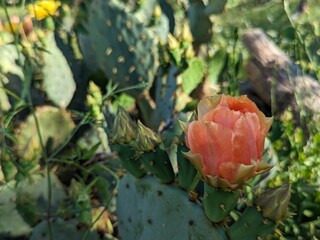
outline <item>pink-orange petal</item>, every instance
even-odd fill
[[[203,167],[205,166],[203,160],[202,156],[199,154],[193,154],[189,151],[190,152],[182,152],[183,156],[191,162],[200,173],[202,175],[206,175],[206,173],[202,170],[204,170]]]
[[[220,101],[222,96],[220,95],[214,95],[216,96],[211,96],[203,98],[199,103],[197,107],[198,120],[202,120],[202,118],[207,112],[211,111],[217,107]]]
[[[234,190],[238,188],[239,186],[239,184],[232,184],[227,180],[223,178],[216,176],[207,175],[206,177],[205,175],[205,181],[211,185],[215,187],[220,188],[226,190]]]
[[[212,122],[194,121],[189,125],[187,138],[190,150],[194,154],[199,154],[203,157],[203,161],[205,166],[203,171],[210,175],[214,176],[218,174],[218,165],[222,162],[232,161],[232,139],[233,131],[221,125]]]
[[[216,110],[209,112],[203,116],[203,120],[206,121],[212,121],[216,123],[220,124],[228,128],[232,129],[235,123],[241,116],[241,112],[227,109],[216,109]]]
[[[228,96],[224,95],[221,100],[220,106],[225,106],[232,110],[239,111],[243,113],[250,112],[254,113],[258,113],[259,111],[259,110],[255,103],[251,101],[248,97],[244,95],[237,98],[230,96]]]
[[[246,113],[239,118],[235,124],[234,127],[233,152],[234,156],[233,161],[239,163],[249,165],[251,164],[251,160],[256,160],[260,158],[262,154],[258,152],[257,144],[257,140],[260,134],[260,126],[258,116],[254,113]]]
[[[227,162],[226,163],[222,163],[219,168],[220,173],[222,178],[226,179],[226,180],[232,184],[242,184],[247,180],[255,175],[255,170],[257,167],[255,164],[251,165],[246,165],[237,163]]]

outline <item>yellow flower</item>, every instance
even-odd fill
[[[61,4],[59,1],[49,0],[39,0],[28,6],[28,11],[32,17],[36,18],[36,20],[42,20],[48,16],[54,15],[54,14],[58,8]]]

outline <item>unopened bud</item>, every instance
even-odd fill
[[[153,15],[155,18],[159,18],[160,17],[162,13],[161,8],[160,6],[156,6],[154,10]]]
[[[291,184],[285,184],[281,186],[265,190],[256,200],[256,205],[260,207],[262,211],[264,217],[268,218],[275,221],[280,221],[286,218],[288,214],[288,206],[291,194],[290,195]]]
[[[189,24],[186,22],[184,22],[182,27],[181,38],[183,41],[191,43],[193,40],[193,39],[190,29]]]
[[[161,142],[161,138],[153,131],[149,128],[145,126],[139,121],[138,122],[138,133],[136,145],[136,148],[138,151],[145,152],[153,151]]]
[[[113,139],[116,143],[123,144],[127,144],[129,143],[136,138],[136,132],[137,134],[136,125],[131,118],[124,108],[120,107],[119,105],[117,114],[115,118],[113,128],[113,132],[114,136]]]
[[[188,44],[187,49],[185,51],[185,57],[188,59],[190,59],[194,57],[195,55],[195,53],[191,44]]]
[[[180,44],[178,40],[170,33],[168,35],[168,42],[169,50],[173,51],[174,50],[179,48],[180,46]]]

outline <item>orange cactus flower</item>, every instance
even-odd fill
[[[242,185],[248,179],[271,168],[261,161],[264,147],[265,138],[271,126],[273,119],[267,118],[247,96],[242,96],[238,98],[224,95],[218,95],[211,97],[207,97],[200,101],[198,108],[198,119],[185,126],[187,147],[191,150],[184,155],[193,163],[208,183],[217,187],[234,189]]]

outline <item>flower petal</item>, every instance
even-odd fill
[[[256,175],[261,174],[268,171],[272,168],[274,167],[271,165],[270,165],[264,161],[260,161],[258,166],[256,170]]]
[[[260,139],[259,137],[257,144],[258,142],[257,148],[258,146],[258,152],[263,152],[264,147],[265,137],[267,136],[268,132],[271,127],[273,121],[273,117],[269,118],[265,117],[263,113],[261,112],[260,111],[257,115],[259,119],[260,125]]]
[[[231,96],[223,95],[221,99],[221,101],[219,105],[227,107],[231,110],[239,111],[243,113],[251,112],[252,113],[258,113],[259,111],[259,110],[255,103],[251,101],[248,97],[244,95],[237,98]]]
[[[212,122],[194,121],[189,125],[187,138],[188,144],[190,149],[193,154],[199,154],[202,156],[204,165],[203,168],[203,174],[209,174],[214,176],[219,174],[218,167],[220,163],[224,162],[233,161],[232,156],[232,143],[233,131],[230,129],[216,123]]]
[[[199,103],[197,107],[198,119],[201,120],[204,115],[208,112],[213,110],[219,103],[221,99],[222,95],[216,95],[214,96],[206,97],[202,99]]]
[[[226,190],[233,190],[238,188],[239,186],[239,184],[232,184],[227,180],[223,178],[216,176],[206,175],[205,178],[206,182],[207,182],[213,186],[219,188]]]
[[[199,154],[193,154],[189,151],[190,152],[182,152],[183,156],[189,160],[190,160],[190,161],[200,173],[200,174],[204,176],[205,174],[203,172],[203,167],[204,165],[202,156]]]
[[[235,111],[227,109],[217,109],[212,111],[211,111],[204,115],[202,120],[207,121],[212,121],[216,123],[220,124],[228,128],[233,129],[233,127],[236,121],[241,117],[242,113],[238,111]]]
[[[262,156],[262,152],[258,152],[257,140],[261,138],[259,119],[255,113],[246,113],[239,118],[235,124],[234,127],[233,152],[234,156],[233,161],[239,163],[247,165],[251,165],[251,160],[259,160]]]
[[[255,169],[257,168],[256,164],[250,165],[246,165],[237,163],[229,162],[225,162],[220,165],[219,170],[222,178],[226,179],[229,183],[234,184],[242,184],[248,179],[254,176],[255,174]]]

